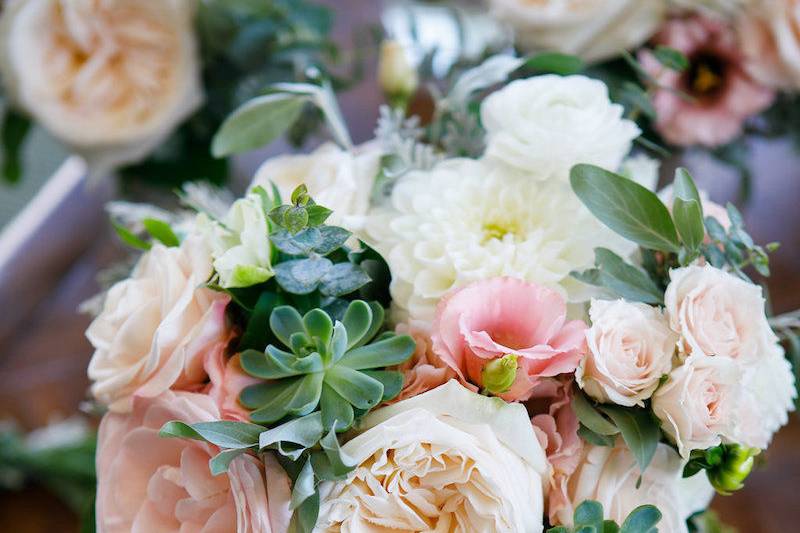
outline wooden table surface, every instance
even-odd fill
[[[0,322],[17,318],[13,336],[0,340],[0,419],[12,417],[27,428],[38,427],[53,418],[71,415],[85,397],[88,384],[85,370],[92,351],[83,334],[90,318],[76,313],[77,305],[97,291],[96,272],[122,257],[123,251],[109,230],[98,230],[96,223],[92,229],[93,243],[67,265],[57,264],[38,284],[48,284],[49,294],[23,317],[17,317],[13,306],[0,310]],[[752,160],[755,176],[753,196],[743,212],[752,234],[758,242],[782,241],[783,245],[772,257],[773,275],[769,282],[769,293],[776,313],[800,308],[800,159],[786,142],[759,143],[755,145]],[[716,497],[713,507],[718,510],[725,521],[748,533],[768,533],[788,530],[787,526],[800,527],[800,427],[796,415],[792,415],[790,424],[778,434],[766,455],[766,464],[749,478],[746,487],[731,497]],[[34,487],[24,492],[0,497],[0,530],[21,533],[77,532],[76,520],[62,504],[40,489]],[[354,137],[362,141],[370,135],[379,97],[376,90],[367,83],[341,98],[344,112],[354,123]],[[709,191],[715,200],[723,201],[734,197],[737,185],[735,175],[699,156],[691,156],[685,162],[695,173],[701,186]],[[377,10],[373,3],[359,0],[328,0],[339,10],[338,33],[344,35],[349,24],[376,20]],[[342,20],[342,14],[354,14],[358,21]],[[87,209],[85,205],[74,205],[74,210]],[[358,6],[358,10],[348,11],[347,6]]]

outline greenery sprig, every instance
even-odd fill
[[[658,533],[656,526],[662,517],[661,513],[654,505],[642,505],[633,510],[626,518],[621,526],[612,520],[604,520],[603,505],[596,501],[588,500],[583,502],[575,509],[573,519],[574,527],[560,526],[550,528],[546,533]]]

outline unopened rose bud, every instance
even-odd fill
[[[721,464],[714,468],[708,471],[708,479],[717,491],[723,494],[729,494],[742,488],[745,480],[752,470],[755,456],[761,451],[756,448],[749,448],[736,445],[724,445],[724,453]]]
[[[508,354],[501,358],[493,360],[486,364],[482,370],[482,378],[484,390],[489,393],[494,394],[501,394],[507,392],[511,387],[516,377],[516,373],[518,366],[517,362],[518,356],[512,354]]]
[[[392,105],[404,107],[408,100],[415,92],[419,83],[417,70],[410,63],[402,46],[397,41],[387,40],[382,43],[380,53],[378,79],[382,89]]]

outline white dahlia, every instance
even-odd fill
[[[489,160],[454,159],[444,162],[430,171],[409,173],[394,188],[386,206],[374,210],[365,218],[363,237],[386,258],[392,273],[391,293],[402,319],[432,320],[437,300],[450,289],[478,280],[499,276],[510,276],[554,288],[573,302],[587,301],[590,293],[569,276],[571,271],[584,269],[593,265],[594,247],[604,246],[626,256],[633,251],[633,245],[613,233],[592,216],[573,193],[568,184],[558,180],[541,181]]]

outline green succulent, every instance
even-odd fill
[[[250,417],[254,423],[269,425],[287,417],[302,417],[320,409],[325,428],[341,432],[349,428],[356,416],[397,395],[403,386],[403,373],[384,369],[405,362],[415,351],[415,342],[411,337],[387,332],[377,335],[384,321],[384,310],[379,304],[356,300],[349,304],[341,321],[335,321],[322,309],[314,309],[302,316],[291,305],[274,308],[269,321],[271,330],[286,349],[269,344],[264,352],[248,349],[241,354],[241,366],[248,375],[270,381],[249,386],[240,393],[239,402],[252,411]]]

